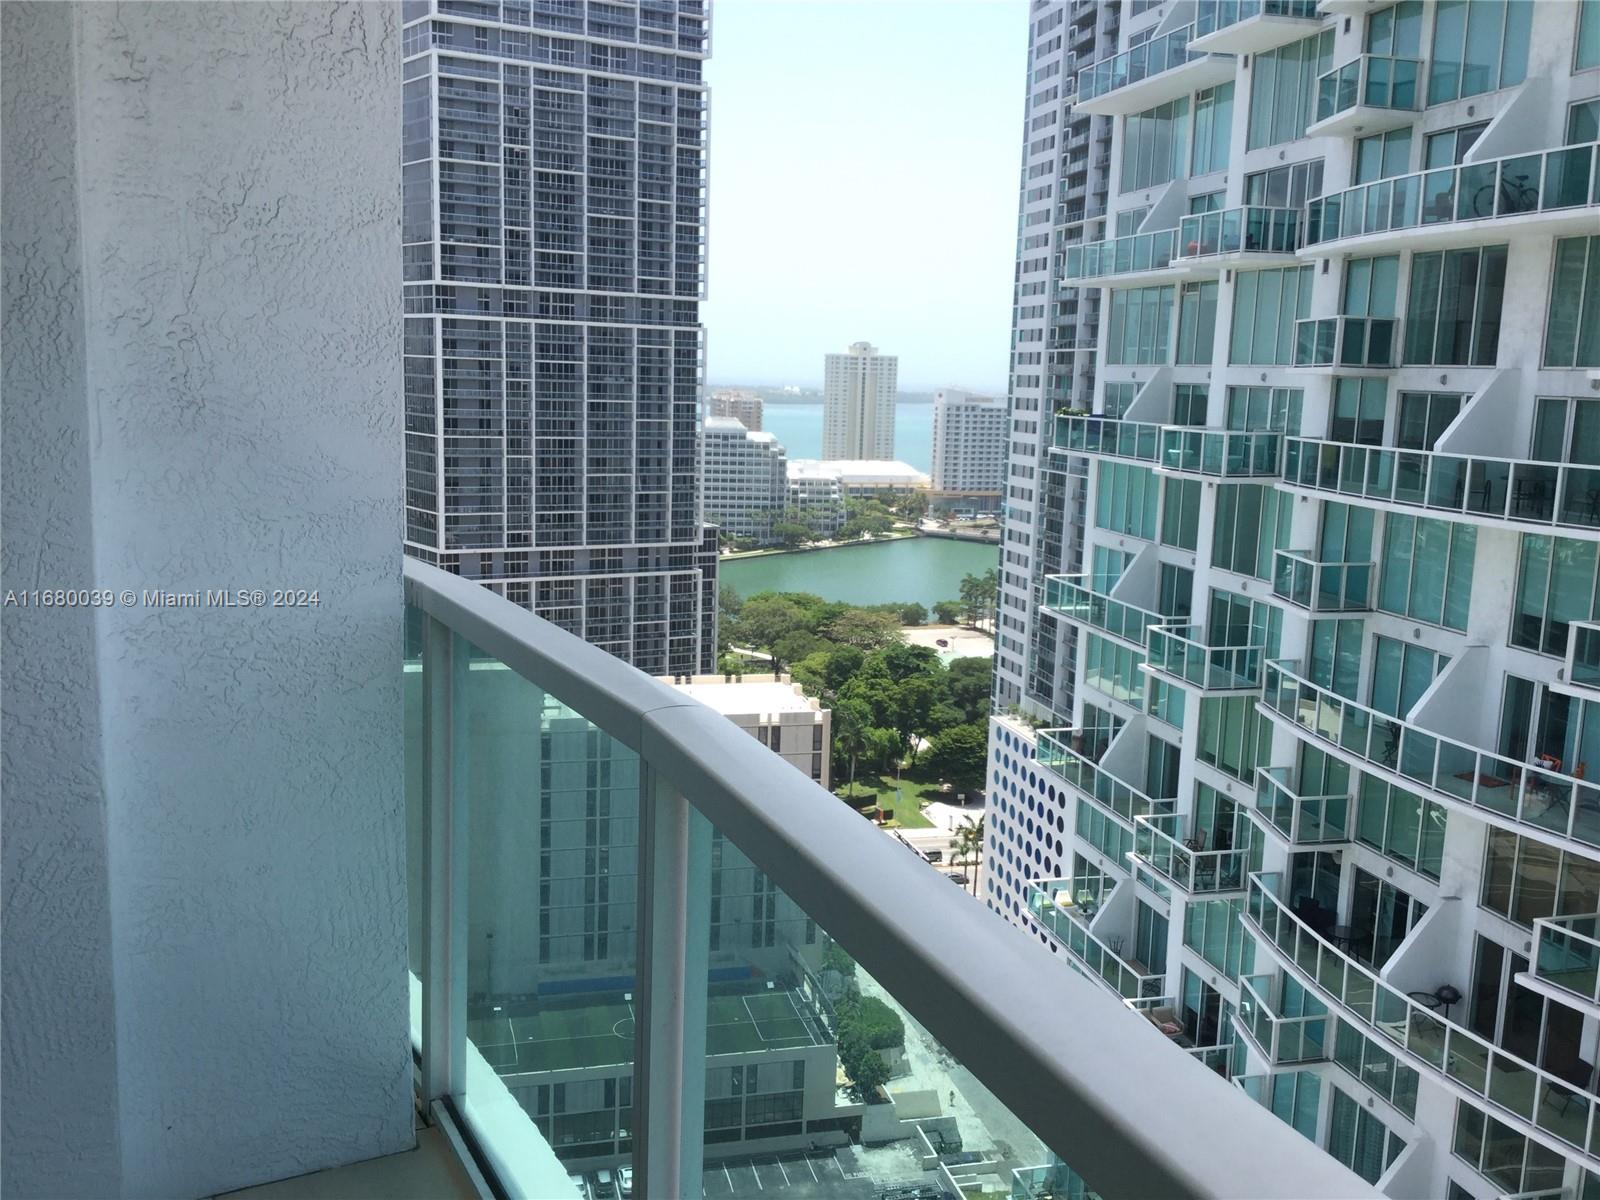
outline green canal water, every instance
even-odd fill
[[[940,600],[959,600],[959,585],[965,574],[980,574],[998,566],[998,545],[926,537],[857,546],[850,546],[721,562],[719,580],[744,598],[762,591],[802,591],[819,595],[826,600],[862,605],[896,602],[919,602],[930,608]]]

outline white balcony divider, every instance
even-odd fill
[[[1032,938],[941,879],[820,787],[719,714],[471,581],[408,558],[403,566],[407,601],[428,616],[429,640],[464,638],[637,753],[645,766],[640,802],[647,807],[668,794],[686,801],[652,817],[658,833],[640,840],[641,944],[649,939],[649,984],[689,980],[696,967],[688,936],[685,889],[655,878],[663,863],[687,864],[693,852],[678,817],[690,809],[706,818],[847,950],[1013,1113],[1023,1114],[1044,1143],[1106,1196],[1277,1197],[1289,1186],[1305,1200],[1375,1195],[1363,1181],[1173,1048],[1142,1019],[1042,950]],[[668,1019],[675,1010],[694,1020],[694,1005],[654,993],[639,1011],[637,1068],[647,1073],[635,1096],[635,1194],[649,1197],[699,1194],[703,1108],[693,1093],[669,1098],[662,1081],[703,1072],[703,1051]],[[468,746],[460,738],[434,745],[452,756],[446,802],[455,821],[472,802],[455,767]],[[427,716],[452,730],[451,689],[445,686]],[[451,1008],[445,1047],[464,1037],[465,1008]],[[427,900],[430,908],[459,881],[433,878]],[[446,1052],[435,1036],[425,1036],[422,1060]],[[437,800],[438,766],[429,773],[429,809]],[[431,953],[424,969],[448,968],[449,959]],[[1048,998],[1047,1005],[1019,1005],[1028,996]],[[681,1110],[675,1117],[658,1107],[675,1100]]]

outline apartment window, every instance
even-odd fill
[[[1135,958],[1145,966],[1146,974],[1166,974],[1167,963],[1168,919],[1142,901],[1137,901]]]
[[[1466,1101],[1458,1100],[1451,1152],[1492,1183],[1496,1195],[1523,1195],[1560,1191],[1566,1163],[1561,1155],[1530,1139]]]
[[[1180,384],[1174,386],[1173,411],[1173,423],[1177,425],[1196,427],[1204,426],[1207,422],[1208,398],[1208,389],[1206,385],[1196,384]]]
[[[1225,206],[1226,193],[1224,189],[1190,196],[1187,207],[1187,215],[1199,215],[1222,210]]]
[[[1325,619],[1311,622],[1307,668],[1310,682],[1353,700],[1358,690],[1364,623],[1358,619]]]
[[[1572,103],[1569,108],[1566,135],[1566,144],[1571,145],[1579,145],[1600,140],[1600,99]],[[1600,9],[1600,0],[1595,0],[1596,7]]]
[[[1196,93],[1194,100],[1194,137],[1192,174],[1196,176],[1227,169],[1235,84],[1230,82]]]
[[[1237,980],[1240,974],[1253,969],[1253,943],[1245,934],[1239,916],[1242,905],[1237,899],[1201,902],[1192,902],[1184,906],[1184,944],[1232,980]],[[1186,979],[1193,977],[1185,970]]]
[[[1555,248],[1555,263],[1550,292],[1543,366],[1555,368],[1600,368],[1600,236],[1558,239]]]
[[[1501,245],[1414,254],[1412,261],[1404,336],[1406,365],[1494,366],[1497,357],[1508,247]]]
[[[1177,620],[1185,620],[1190,616],[1192,609],[1193,571],[1170,563],[1160,563],[1158,591],[1158,610],[1163,616]]]
[[[1288,365],[1292,360],[1295,320],[1309,315],[1314,268],[1308,266],[1275,270],[1240,272],[1236,277],[1233,305],[1229,362],[1234,365]]]
[[[1463,631],[1467,628],[1477,531],[1472,525],[1391,513],[1386,516],[1382,566],[1377,609],[1432,624]]]
[[[1256,55],[1253,62],[1247,146],[1250,151],[1302,138],[1314,112],[1317,77],[1332,68],[1333,31],[1329,30],[1272,51]]]
[[[1432,451],[1447,428],[1458,416],[1465,398],[1459,393],[1401,392],[1398,399],[1398,417],[1395,441],[1396,448],[1420,451]]]
[[[1187,132],[1189,120],[1189,100],[1185,97],[1127,117],[1125,123],[1119,186],[1121,192],[1137,191],[1183,177],[1187,154]]]
[[[1183,480],[1169,478],[1165,480],[1162,507],[1161,544],[1191,551],[1196,550],[1202,484],[1197,480]]]
[[[1372,14],[1367,21],[1365,49],[1368,54],[1408,58],[1415,58],[1419,56],[1422,19],[1422,0],[1403,0],[1403,2]]]
[[[1149,206],[1122,211],[1116,214],[1113,229],[1113,236],[1118,237],[1128,236],[1137,232],[1144,219],[1148,214],[1150,210]]]
[[[1139,389],[1139,384],[1131,382],[1107,382],[1104,386],[1102,401],[1102,414],[1115,419],[1121,419],[1135,398]]]
[[[1341,312],[1345,315],[1368,316],[1391,318],[1396,315],[1396,298],[1399,270],[1398,254],[1366,258],[1354,258],[1347,261],[1344,280]]]
[[[1180,365],[1202,365],[1212,363],[1218,286],[1216,281],[1183,283],[1179,296],[1179,332],[1176,363]],[[1596,286],[1600,289],[1600,278]],[[1594,239],[1599,246],[1600,239]]]
[[[1366,1084],[1406,1116],[1414,1120],[1418,1073],[1415,1069],[1398,1060],[1390,1051],[1366,1035],[1355,1025],[1335,1021],[1336,1029],[1333,1050],[1334,1061],[1354,1077]],[[1338,1133],[1339,1122],[1336,1118],[1330,1133],[1330,1152],[1334,1152],[1334,1138],[1345,1136]],[[1339,1160],[1357,1169],[1349,1158]],[[1344,1095],[1335,1088],[1333,1094],[1337,1097]]]
[[[1363,932],[1351,945],[1352,955],[1374,969],[1381,968],[1427,911],[1427,906],[1388,881],[1357,868],[1355,872],[1350,924]]]
[[[1200,760],[1242,781],[1254,783],[1256,767],[1264,764],[1258,760],[1258,747],[1270,755],[1271,728],[1266,719],[1257,712],[1253,696],[1236,697],[1210,697],[1201,699],[1197,756]]]
[[[1521,544],[1510,640],[1512,646],[1563,658],[1567,649],[1568,632],[1571,621],[1588,621],[1600,616],[1600,598],[1596,592],[1597,546],[1592,542],[1524,533]]]
[[[1386,395],[1387,383],[1382,378],[1370,377],[1340,377],[1335,380],[1329,428],[1329,440],[1378,446],[1382,445],[1387,403]]]
[[[1405,1143],[1396,1135],[1389,1131],[1375,1115],[1363,1108],[1337,1087],[1331,1090],[1332,1099],[1327,1148],[1329,1154],[1371,1184],[1376,1184],[1378,1180],[1404,1149]]]
[[[1600,0],[1579,0],[1579,9],[1574,60],[1574,71],[1600,66]]]
[[[1222,485],[1217,487],[1212,559],[1213,566],[1240,574],[1270,579],[1274,551],[1287,546],[1292,512],[1292,498],[1270,487],[1259,485]]]
[[[1116,549],[1098,546],[1093,548],[1092,563],[1091,590],[1103,594],[1108,593],[1120,579],[1128,564],[1132,561],[1133,555]]]
[[[1600,909],[1600,864],[1496,827],[1488,827],[1480,905],[1521,926],[1530,928],[1535,918],[1591,914]]]
[[[1225,422],[1226,428],[1233,431],[1274,431],[1298,435],[1301,425],[1301,414],[1304,393],[1303,389],[1259,386],[1233,386],[1227,390]]]
[[[1359,789],[1359,808],[1356,830],[1357,840],[1431,879],[1438,881],[1447,821],[1446,811],[1443,807],[1370,775],[1362,774]]]
[[[1423,167],[1428,171],[1462,164],[1468,151],[1487,128],[1487,122],[1478,122],[1427,135],[1425,146]]]
[[[1174,298],[1174,287],[1167,286],[1113,291],[1107,328],[1106,363],[1118,365],[1165,364],[1168,360]]]
[[[1407,173],[1409,167],[1413,133],[1406,127],[1358,139],[1356,144],[1354,185],[1359,185]]]
[[[1428,86],[1428,105],[1432,105],[1517,85],[1525,79],[1533,9],[1533,0],[1441,0],[1436,8]]]
[[[1150,469],[1130,464],[1107,462],[1101,464],[1097,479],[1095,523],[1097,527],[1154,541],[1157,535],[1157,523],[1159,479]]]
[[[1179,730],[1183,728],[1185,717],[1185,690],[1178,686],[1169,684],[1155,675],[1148,678],[1147,709],[1149,715]]]
[[[1308,201],[1322,195],[1323,159],[1316,159],[1249,174],[1245,177],[1244,202],[1248,205],[1276,207],[1303,207]]]
[[[1084,682],[1109,696],[1128,704],[1139,705],[1143,697],[1144,672],[1140,669],[1145,658],[1129,648],[1090,633],[1086,638]]]

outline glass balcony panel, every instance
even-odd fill
[[[1377,992],[1375,981],[1364,972],[1351,969],[1348,973],[1343,999],[1344,1004],[1364,1020],[1370,1023],[1373,1019],[1373,1013]]]
[[[1490,1052],[1486,1046],[1459,1030],[1452,1028],[1448,1033],[1445,1070],[1447,1074],[1476,1094],[1482,1095],[1486,1093]]]
[[[1427,172],[1422,177],[1422,199],[1421,224],[1426,225],[1453,221],[1456,217],[1455,199],[1457,173],[1451,169]]]
[[[1464,165],[1459,169],[1456,202],[1456,220],[1467,220],[1495,216],[1497,207],[1496,162]]]
[[[1469,460],[1451,456],[1433,455],[1429,466],[1427,489],[1427,503],[1429,507],[1458,511],[1462,508],[1469,470]]]
[[[1405,728],[1403,732],[1400,766],[1400,773],[1431,787],[1433,783],[1438,747],[1436,739],[1414,728]]]
[[[1424,503],[1427,495],[1428,455],[1416,452],[1399,452],[1394,455],[1395,461],[1395,479],[1393,497],[1399,503],[1419,505]]]
[[[1488,1096],[1494,1102],[1526,1119],[1532,1119],[1534,1111],[1535,1088],[1537,1076],[1527,1065],[1496,1052],[1491,1059]]]
[[[1558,467],[1549,464],[1517,462],[1512,466],[1510,516],[1514,519],[1549,523],[1554,517]]]
[[[1545,155],[1543,196],[1545,208],[1575,207],[1595,202],[1598,197],[1591,195],[1589,187],[1594,158],[1600,146],[1591,144],[1551,152]]]
[[[1539,1084],[1539,1100],[1534,1119],[1539,1127],[1574,1145],[1581,1146],[1585,1145],[1585,1135],[1593,1100],[1582,1091],[1560,1081],[1545,1077]]]
[[[1418,1006],[1412,1005],[1409,1016],[1410,1025],[1407,1037],[1408,1048],[1437,1068],[1443,1069],[1445,1058],[1447,1034],[1447,1025],[1443,1020]]]
[[[1496,200],[1496,214],[1501,216],[1538,211],[1540,207],[1541,155],[1529,155],[1524,157],[1499,160],[1498,194]]]
[[[1600,470],[1570,466],[1561,467],[1560,502],[1559,522],[1563,524],[1577,527],[1592,528],[1600,527]]]
[[[1511,464],[1507,462],[1480,459],[1472,461],[1466,500],[1466,512],[1489,516],[1504,516],[1510,491]]]

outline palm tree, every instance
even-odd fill
[[[976,819],[968,818],[955,830],[953,847],[955,859],[958,863],[968,863],[972,868],[968,876],[968,883],[974,896],[976,895],[977,866],[981,860],[984,818],[980,814]]]

